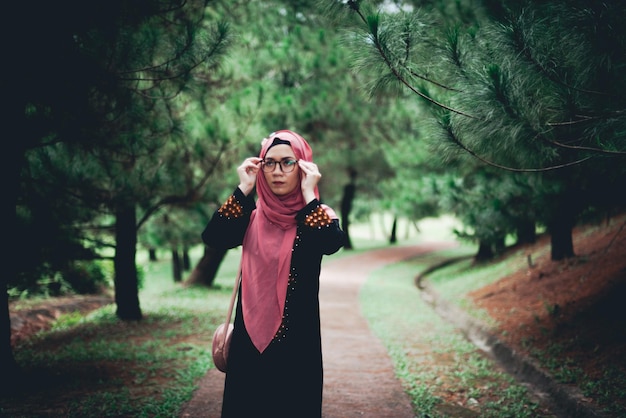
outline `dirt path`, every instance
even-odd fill
[[[346,256],[335,260],[331,257],[325,260],[321,276],[320,300],[324,367],[323,418],[369,417],[374,418],[414,418],[411,403],[400,382],[395,376],[392,363],[381,341],[372,334],[365,319],[362,315],[358,299],[359,290],[371,272],[386,265],[424,253],[450,247],[456,244],[445,243],[403,247],[392,247],[357,255]],[[192,399],[183,409],[181,417],[202,418],[220,417],[224,374],[212,368],[202,380]]]

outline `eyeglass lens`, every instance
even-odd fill
[[[264,171],[268,172],[272,172],[275,168],[276,165],[279,165],[281,171],[287,173],[293,171],[296,165],[296,161],[292,159],[287,159],[280,161],[276,161],[270,159],[264,160],[262,166]]]

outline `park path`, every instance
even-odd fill
[[[323,418],[347,418],[354,417],[377,418],[414,418],[410,400],[395,375],[393,365],[382,342],[371,332],[365,319],[362,315],[358,297],[361,286],[373,271],[384,266],[421,254],[450,247],[451,243],[429,243],[413,246],[395,246],[336,258],[332,256],[325,258],[320,279],[320,301],[323,355],[324,365]],[[212,368],[202,379],[192,399],[183,409],[181,418],[216,418],[220,416],[224,379],[224,374]]]

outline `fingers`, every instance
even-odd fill
[[[299,160],[298,163],[304,175],[302,179],[302,187],[305,188],[305,187],[314,188],[317,184],[322,175],[321,174],[316,164],[312,162],[302,161],[304,160]]]
[[[305,202],[309,203],[316,198],[315,189],[320,178],[321,178],[321,174],[316,164],[311,162],[308,162],[303,160],[299,160],[298,163],[301,170],[303,174],[301,182],[301,188],[302,192]]]
[[[246,196],[252,191],[256,182],[257,173],[258,173],[260,166],[262,160],[257,157],[250,157],[243,161],[241,165],[237,168],[237,172],[239,177],[240,182],[239,187]]]
[[[239,174],[240,178],[244,179],[250,176],[256,177],[260,167],[261,159],[256,157],[251,157],[244,160],[237,170]]]
[[[251,157],[246,159],[245,159],[240,166],[239,165],[238,171],[244,171],[247,173],[256,173],[260,167],[261,159],[257,157]]]
[[[298,160],[298,163],[303,172],[307,175],[309,175],[314,176],[319,178],[321,177],[321,173],[319,171],[318,167],[315,163],[302,160]]]

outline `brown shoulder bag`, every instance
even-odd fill
[[[226,373],[227,367],[228,354],[234,326],[231,322],[232,313],[241,280],[241,265],[240,267],[232,294],[228,311],[225,323],[218,326],[213,335],[212,342],[212,357],[216,368],[222,372]]]

